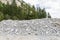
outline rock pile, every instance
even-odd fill
[[[41,19],[27,20],[21,20],[23,21],[17,20],[4,20],[0,22],[0,35],[9,35],[7,34],[14,35],[25,35],[23,36],[29,35],[33,35],[38,36],[42,35],[43,36],[60,36],[60,19],[50,19],[44,18],[46,19]]]

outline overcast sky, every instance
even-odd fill
[[[49,12],[52,17],[55,18],[60,18],[60,0],[24,0],[25,2],[36,5],[36,6],[40,6],[41,8],[45,8],[47,12]]]

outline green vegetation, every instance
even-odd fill
[[[17,0],[22,4],[19,6],[18,7],[15,1],[16,0],[13,0],[11,4],[10,5],[8,1],[7,0],[7,4],[5,4],[0,1],[0,20],[4,20],[5,18],[5,20],[9,19],[16,20],[26,20],[35,19],[46,18],[46,14],[47,16],[45,9],[41,9],[40,7],[36,9],[35,7],[28,4],[23,1]],[[49,13],[49,18],[51,18],[50,14]]]
[[[51,18],[50,14],[48,12],[48,18]]]

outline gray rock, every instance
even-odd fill
[[[4,35],[2,34],[9,35],[7,34],[14,35],[30,35],[41,36],[39,35],[46,36],[60,36],[60,19],[50,19],[44,18],[46,19],[41,19],[27,20],[21,20],[23,21],[15,20],[4,20],[0,22],[0,36],[1,34]]]

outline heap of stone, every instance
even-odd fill
[[[60,19],[50,19],[44,18],[46,19],[41,19],[27,20],[4,20],[0,22],[0,35],[9,35],[7,34],[14,35],[25,35],[23,36],[27,35],[31,35],[40,36],[40,35],[45,36],[50,36],[48,35],[53,36],[60,36]]]

